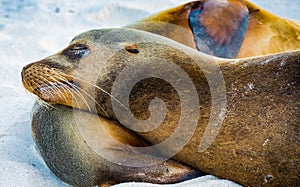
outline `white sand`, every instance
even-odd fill
[[[45,165],[34,145],[31,137],[30,122],[30,112],[34,101],[34,97],[26,92],[22,86],[20,73],[23,66],[29,63],[43,58],[58,51],[66,46],[69,41],[77,34],[90,29],[108,27],[117,27],[131,22],[135,20],[161,10],[175,6],[188,1],[186,0],[118,0],[101,1],[97,0],[81,1],[72,0],[68,1],[54,0],[50,1],[44,0],[0,0],[0,7],[0,103],[0,186],[25,186],[23,187],[36,186],[50,187],[57,186],[67,186],[52,174]],[[294,19],[300,20],[300,0],[287,1],[273,0],[255,0],[254,2],[265,7],[275,13]],[[220,180],[212,176],[206,176],[179,184],[171,185],[166,186],[202,186],[209,187],[216,186],[221,187],[238,186],[230,181]],[[123,184],[117,186],[141,186],[143,185],[137,183]],[[157,186],[155,185],[148,185],[144,184],[144,186]]]

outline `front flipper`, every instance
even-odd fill
[[[248,9],[242,0],[201,0],[192,2],[173,8],[163,11],[125,27],[132,28],[149,32],[161,35],[208,54],[220,57],[229,58],[235,58],[238,54],[241,46],[243,42],[248,25]]]
[[[190,26],[193,32],[195,40],[198,50],[215,56],[226,58],[234,58],[238,55],[239,51],[244,39],[248,24],[248,10],[246,6],[242,0],[209,0],[204,2],[198,2],[193,6],[189,16],[189,20]]]
[[[166,160],[147,154],[140,153],[136,147],[148,146],[147,142],[135,134],[114,122],[100,118],[94,114],[81,111],[61,105],[55,105],[49,108],[38,103],[36,103],[33,109],[32,120],[32,126],[33,136],[39,150],[44,160],[52,172],[65,182],[75,186],[90,186],[106,184],[114,184],[133,181],[139,182],[162,183],[173,183],[197,177],[202,174],[198,171],[194,170],[187,166],[183,165],[171,160]]]

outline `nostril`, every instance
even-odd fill
[[[22,71],[26,70],[27,69],[34,64],[32,63],[29,64],[25,66],[24,66]]]
[[[33,63],[31,63],[27,65],[22,68],[21,75],[22,80],[24,80],[24,78],[28,77],[28,74],[32,72],[33,67],[31,67],[35,64]]]

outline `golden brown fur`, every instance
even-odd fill
[[[248,1],[245,1],[247,7],[249,11],[249,18],[248,29],[243,44],[237,57],[239,58],[263,55],[285,52],[295,50],[300,48],[300,26],[291,21],[272,14]],[[178,42],[196,49],[196,47],[193,34],[189,27],[188,17],[190,10],[194,4],[193,2],[170,9],[161,12],[149,17],[127,26],[125,27],[142,30],[154,33],[170,38]]]
[[[136,65],[141,61],[148,58],[147,63],[151,61],[150,56],[166,60],[179,66],[187,73],[194,83],[199,98],[200,118],[195,132],[187,145],[174,156],[175,159],[208,173],[237,182],[243,185],[258,186],[278,186],[287,185],[294,186],[299,184],[299,160],[294,158],[299,157],[300,151],[297,141],[299,137],[299,102],[298,97],[300,88],[298,83],[300,55],[298,51],[269,56],[236,60],[219,59],[203,54],[165,38],[145,32],[128,29],[91,30],[78,36],[69,45],[85,44],[89,51],[85,57],[76,59],[65,58],[64,51],[35,64],[40,64],[41,69],[45,65],[56,67],[59,64],[68,65],[68,75],[73,78],[72,83],[91,95],[81,98],[76,94],[72,94],[79,100],[86,100],[79,107],[84,110],[90,110],[113,120],[117,120],[111,104],[116,100],[123,103],[111,95],[111,90],[117,75],[127,66]],[[163,99],[167,108],[166,119],[154,131],[138,133],[152,144],[156,144],[169,137],[177,127],[180,112],[180,102],[176,91],[163,81],[155,79],[148,79],[140,83],[132,90],[130,98],[130,109],[138,119],[145,119],[149,117],[148,106],[150,101],[156,97]],[[225,81],[228,106],[223,125],[216,139],[210,147],[203,152],[199,151],[199,143],[207,126],[211,110],[211,99],[210,95],[211,89],[208,85],[207,78],[213,72],[216,63],[220,65]],[[176,150],[176,141],[165,147],[161,147],[160,151],[164,153],[169,151]],[[98,51],[105,51],[105,56],[110,56],[107,61],[103,61],[102,54]],[[122,79],[129,84],[132,80],[131,75]],[[160,111],[160,105],[152,105],[154,111]],[[24,85],[29,85],[29,79],[24,78]],[[77,65],[73,69],[74,64],[84,64],[83,68]],[[136,50],[128,50],[129,46],[134,46]],[[61,92],[53,90],[52,94],[60,94]],[[124,105],[118,105],[118,109],[124,109]],[[22,73],[26,74],[26,69],[33,65],[29,65]],[[114,37],[114,41],[106,40]],[[73,100],[65,103],[72,104]],[[60,59],[59,63],[53,59]],[[158,63],[163,63],[163,61],[154,61]],[[200,69],[197,63],[202,64]],[[62,67],[59,71],[65,71]],[[188,132],[182,132],[181,136]],[[115,136],[123,136],[122,133]]]
[[[193,176],[199,173],[188,167],[170,160],[154,166],[135,168],[116,165],[104,158],[96,150],[99,142],[107,142],[100,152],[119,159],[124,157],[135,164],[139,157],[141,162],[151,163],[162,158],[156,155],[137,154],[135,149],[128,151],[128,146],[142,146],[155,145],[169,138],[176,130],[185,103],[190,106],[197,101],[191,99],[184,103],[172,85],[165,81],[155,78],[146,79],[136,84],[128,98],[130,106],[126,106],[123,101],[113,95],[113,87],[119,74],[128,67],[134,68],[143,62],[148,68],[132,72],[121,78],[124,83],[118,93],[122,93],[126,87],[135,81],[131,76],[136,73],[143,74],[162,71],[171,77],[178,75],[167,68],[154,69],[160,65],[165,66],[164,61],[179,67],[189,76],[195,87],[200,111],[195,115],[191,112],[190,118],[197,122],[197,127],[185,146],[174,155],[173,159],[219,177],[229,179],[246,186],[299,186],[300,157],[299,140],[300,129],[299,108],[299,71],[300,51],[291,51],[300,48],[298,26],[292,22],[270,14],[247,1],[246,4],[250,12],[248,32],[238,57],[243,57],[276,53],[272,55],[229,60],[212,57],[196,51],[193,39],[186,20],[190,4],[180,6],[163,12],[129,26],[131,28],[94,30],[81,34],[75,38],[67,48],[52,56],[24,67],[22,74],[24,87],[48,103],[55,104],[53,108],[36,105],[33,113],[32,124],[34,137],[43,157],[51,170],[63,180],[74,185],[88,185],[117,183],[131,180],[158,183],[173,183]],[[210,139],[205,139],[209,148],[199,151],[199,147],[209,123],[210,117],[216,115],[212,111],[213,101],[221,104],[224,98],[212,98],[212,93],[222,90],[222,85],[215,85],[218,65],[222,72],[227,105],[218,115],[225,117],[220,129],[212,129],[219,133],[210,146]],[[122,126],[126,120],[126,111],[131,111],[138,120],[146,120],[151,116],[148,106],[152,107],[151,111],[161,111],[161,104],[150,102],[155,98],[160,98],[165,104],[167,110],[166,115],[160,126],[151,131],[133,133]],[[157,152],[166,155],[178,147],[176,140],[166,146],[158,148]],[[120,148],[107,135],[95,133],[102,128],[108,129],[108,134],[123,144]],[[117,110],[124,111],[125,120],[121,122],[112,106],[113,102],[117,103]],[[88,124],[89,136],[82,136],[83,126]],[[178,140],[190,131],[188,127],[182,130]],[[83,137],[97,137],[95,141],[89,142]],[[86,111],[81,113],[65,106],[69,106]],[[141,125],[135,121],[129,125],[137,128]],[[179,25],[180,29],[169,29],[174,27],[168,23]],[[184,79],[180,86],[187,85]],[[183,44],[175,42],[162,36],[170,38]],[[152,61],[159,64],[155,66],[151,65]],[[185,93],[193,93],[188,88]],[[158,33],[163,36],[156,35],[148,32]],[[150,32],[139,31],[134,29],[144,30]],[[102,116],[99,121],[97,114]],[[175,173],[168,173],[169,169]],[[75,155],[73,160],[68,159]],[[177,82],[182,81],[182,76]]]

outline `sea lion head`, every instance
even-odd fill
[[[44,159],[54,173],[68,183],[81,186],[94,185],[104,182],[121,182],[133,180],[157,183],[169,183],[199,176],[198,172],[184,167],[180,168],[178,164],[171,162],[169,168],[165,169],[169,162],[165,162],[161,159],[148,159],[165,156],[158,152],[154,154],[150,154],[151,149],[147,149],[145,159],[141,159],[146,166],[139,165],[135,156],[138,152],[134,149],[134,154],[128,154],[128,146],[124,146],[124,153],[120,146],[107,143],[110,139],[93,129],[88,134],[95,144],[90,144],[82,133],[91,128],[94,124],[98,129],[104,124],[99,122],[98,116],[87,112],[79,112],[63,105],[99,113],[111,118],[115,117],[112,108],[112,100],[117,100],[120,104],[124,104],[112,95],[113,87],[121,72],[127,68],[133,71],[121,79],[125,82],[123,86],[129,85],[133,80],[130,74],[137,74],[144,75],[153,71],[159,71],[161,67],[156,68],[163,59],[177,62],[188,61],[190,57],[180,50],[180,45],[168,39],[157,35],[132,29],[104,29],[102,30],[92,30],[76,36],[65,49],[40,61],[29,64],[22,71],[23,84],[27,90],[33,93],[46,102],[52,104],[58,104],[48,110],[42,106],[38,106],[33,110],[32,127],[34,139],[39,148]],[[108,155],[111,160],[117,156],[123,162],[133,161],[135,167],[125,167],[117,165],[100,157],[93,148],[98,146],[101,142],[105,143],[104,149],[99,149],[102,153]],[[123,141],[125,145],[131,145],[124,131],[119,128],[115,128],[116,124],[111,121],[107,121],[107,126],[115,129],[112,137]],[[152,95],[144,92],[143,97],[137,97],[139,93],[139,86],[134,93],[138,101],[151,99]],[[173,92],[166,92],[168,85],[164,84],[156,88],[165,92],[162,98],[171,97]],[[144,81],[142,85],[150,85],[155,86],[152,81],[158,81],[156,78],[151,81]],[[174,107],[176,102],[176,96],[173,101],[168,107]],[[78,123],[83,125],[84,131],[78,130]],[[73,159],[61,159],[71,154]],[[139,177],[140,171],[145,172],[144,177]],[[134,68],[141,64],[147,68]],[[143,142],[137,139],[133,142]],[[167,175],[161,172],[167,170]],[[133,146],[146,146],[133,144]],[[142,158],[140,153],[137,158]],[[119,93],[125,90],[119,89]],[[56,154],[54,158],[51,153]],[[140,104],[134,107],[139,108]],[[145,109],[141,107],[140,111]],[[54,137],[52,132],[56,133]]]

